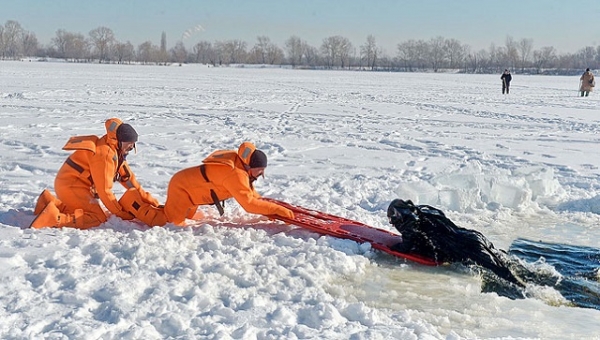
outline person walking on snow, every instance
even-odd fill
[[[33,214],[37,216],[29,226],[33,228],[52,227],[69,227],[81,229],[86,229],[97,226],[107,221],[107,215],[97,200],[99,198],[109,212],[125,220],[130,220],[135,217],[123,208],[116,198],[112,190],[113,182],[119,182],[123,187],[135,189],[145,203],[156,207],[160,203],[148,193],[142,189],[126,160],[128,153],[133,150],[138,139],[138,134],[131,125],[127,124],[116,118],[112,118],[105,121],[106,134],[100,138],[94,135],[71,137],[63,149],[76,151],[68,157],[58,172],[55,181],[56,198],[46,188],[39,197]]]
[[[160,226],[170,223],[184,227],[186,218],[198,220],[204,216],[197,208],[201,205],[215,205],[222,216],[224,212],[222,201],[233,197],[248,213],[267,215],[277,215],[292,219],[294,215],[292,211],[284,207],[262,199],[255,189],[253,184],[264,172],[267,165],[267,156],[250,142],[243,142],[237,150],[217,150],[204,159],[201,165],[184,169],[174,174],[168,185],[167,198],[164,208],[154,206],[145,200],[136,189],[131,189],[125,192],[119,203],[138,219],[150,226]]]
[[[505,69],[503,74],[501,75],[502,85],[502,94],[509,94],[509,90],[511,79],[512,81],[512,77],[509,70],[508,72],[508,69]]]
[[[587,68],[580,78],[580,95],[582,98],[585,94],[586,98],[592,90],[595,86],[595,79],[593,73],[589,70],[591,69]]]

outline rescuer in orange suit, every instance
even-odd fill
[[[94,135],[71,137],[63,149],[76,151],[67,159],[59,170],[55,180],[56,199],[48,190],[44,190],[38,199],[34,212],[37,216],[29,226],[33,228],[50,227],[69,227],[81,229],[86,229],[97,226],[107,221],[107,215],[97,200],[99,198],[109,212],[125,220],[130,220],[135,217],[123,208],[116,198],[112,190],[113,182],[118,182],[127,189],[132,188],[136,190],[141,200],[152,206],[158,206],[159,202],[143,189],[137,181],[126,160],[128,153],[133,150],[138,139],[138,135],[131,125],[127,124],[116,118],[112,118],[105,121],[106,134],[100,138]]]
[[[198,218],[201,213],[196,210],[201,205],[207,205],[214,204],[223,216],[223,210],[222,201],[233,197],[249,213],[265,215],[278,215],[289,218],[294,218],[293,212],[285,207],[263,200],[254,188],[253,184],[256,179],[263,174],[267,165],[267,156],[250,142],[245,142],[236,150],[222,150],[216,151],[203,160],[201,165],[182,170],[173,175],[169,183],[166,202],[164,208],[154,206],[145,201],[136,189],[129,189],[120,200],[121,205],[137,218],[150,226],[160,226],[170,223],[180,226],[185,225],[186,218]]]

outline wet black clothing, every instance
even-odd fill
[[[390,221],[402,235],[402,242],[393,246],[392,249],[405,253],[421,255],[432,259],[439,263],[448,262],[452,263],[475,264],[488,269],[500,277],[510,282],[521,285],[520,281],[516,279],[508,267],[508,262],[503,259],[507,256],[498,250],[494,246],[484,235],[477,231],[459,227],[446,217],[441,210],[425,205],[416,206],[410,201],[396,199],[389,205],[387,214]]]

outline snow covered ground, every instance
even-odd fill
[[[536,286],[528,287],[531,298],[515,300],[480,291],[482,278],[460,266],[428,267],[399,260],[351,241],[324,237],[244,212],[234,201],[228,201],[222,219],[213,207],[202,207],[209,219],[182,229],[172,226],[150,229],[114,218],[94,230],[28,229],[37,195],[45,188],[53,189],[54,175],[69,153],[60,149],[71,135],[104,134],[104,120],[116,116],[133,125],[140,135],[138,153],[128,158],[142,186],[164,202],[169,178],[178,170],[198,164],[214,149],[235,149],[244,140],[252,141],[270,157],[267,175],[257,183],[257,190],[266,196],[353,219],[392,231],[386,220],[386,207],[393,198],[401,198],[442,208],[456,224],[483,232],[497,247],[505,249],[518,237],[600,247],[600,93],[584,99],[577,96],[578,77],[514,76],[510,95],[501,95],[500,75],[457,75],[215,68],[195,65],[166,67],[17,62],[0,62],[0,329],[1,339],[201,339],[475,339],[600,339],[600,310],[571,307],[555,289]]]

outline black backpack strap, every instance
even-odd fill
[[[211,189],[210,192],[211,196],[213,200],[213,204],[215,205],[219,212],[220,216],[223,216],[224,212],[224,208],[222,202],[225,202],[223,201],[219,201],[219,199],[215,191]]]
[[[211,197],[213,201],[214,206],[215,205],[219,212],[220,216],[224,216],[224,201],[220,201],[215,191],[211,189],[210,192]],[[206,182],[210,182],[206,173],[206,168],[204,164],[203,164],[201,165],[200,166],[200,170],[202,175]]]
[[[206,182],[210,182],[207,176],[206,172],[206,168],[204,164],[200,165],[200,170],[202,175]]]
[[[84,168],[79,165],[73,161],[70,157],[68,157],[65,162],[68,165],[78,172],[80,174],[84,172]],[[94,184],[93,181],[91,174],[90,175],[88,178],[88,179],[92,185]]]

